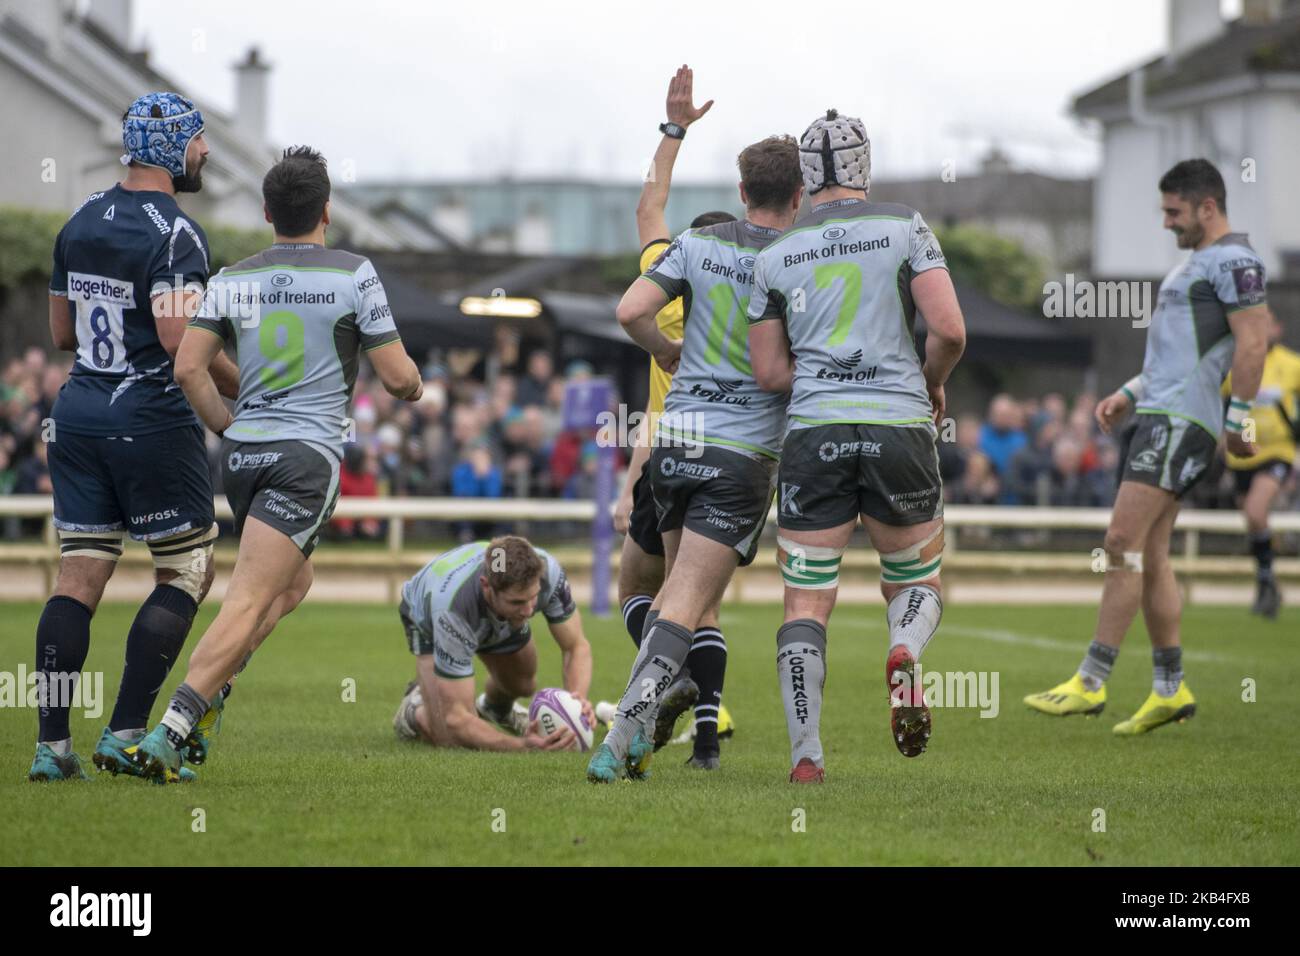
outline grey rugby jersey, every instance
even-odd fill
[[[947,267],[939,244],[919,214],[905,205],[849,199],[823,204],[758,254],[748,315],[751,324],[774,319],[785,322],[796,366],[789,408],[789,429],[839,423],[912,424],[931,421],[931,407],[913,340],[915,308],[910,291],[911,278],[930,269]]]
[[[458,547],[434,559],[402,586],[403,610],[421,633],[421,649],[433,654],[436,674],[451,678],[472,677],[474,654],[530,635],[530,623],[517,632],[489,611],[483,600],[479,579],[484,572],[485,554],[489,541],[478,541]],[[557,560],[545,550],[534,547],[544,565],[536,607],[549,623],[559,623],[570,618],[576,609],[565,573]]]
[[[704,443],[771,458],[779,456],[785,425],[787,397],[760,390],[750,364],[746,311],[750,303],[756,254],[780,235],[780,231],[741,221],[691,229],[678,236],[644,274],[671,298],[683,297],[683,345],[680,362],[665,400],[664,416],[659,423],[659,434],[680,439],[698,439]]]
[[[1190,420],[1217,437],[1223,426],[1222,382],[1231,368],[1236,345],[1228,321],[1229,313],[1266,302],[1264,265],[1244,234],[1230,233],[1203,249],[1194,251],[1161,282],[1157,305],[1148,331],[1142,376],[1144,396],[1137,406],[1138,413],[1165,414]]]
[[[360,352],[400,341],[381,282],[369,260],[355,254],[311,244],[277,244],[216,274],[210,281],[201,310],[190,323],[235,343],[241,379],[234,422],[224,434],[233,441],[257,443],[294,439],[320,443],[341,457],[347,410],[356,377]]]

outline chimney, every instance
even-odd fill
[[[1241,21],[1246,24],[1254,26],[1265,25],[1279,18],[1283,9],[1283,0],[1243,0],[1243,4]]]
[[[1224,31],[1224,24],[1219,12],[1220,6],[1219,0],[1168,0],[1167,18],[1169,27],[1169,44],[1168,57],[1176,59],[1188,51],[1203,44]]]
[[[236,85],[234,124],[238,132],[251,139],[256,146],[267,145],[267,99],[270,65],[261,59],[259,49],[255,46],[250,47],[244,59],[234,65]]]
[[[91,0],[87,12],[87,18],[101,31],[106,34],[124,50],[131,50],[131,38],[132,0]]]

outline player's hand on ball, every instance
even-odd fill
[[[654,353],[654,360],[664,372],[671,375],[676,372],[680,359],[682,348],[682,339],[666,339],[667,346],[659,352]]]
[[[1239,457],[1252,457],[1258,452],[1257,446],[1252,442],[1246,441],[1240,432],[1226,431],[1225,436],[1225,446],[1228,452]]]
[[[587,727],[594,728],[597,726],[597,722],[593,706],[587,698],[574,694],[574,699],[581,705],[582,715]]]
[[[670,83],[666,105],[667,120],[685,128],[708,112],[714,101],[710,100],[697,109],[693,104],[693,71],[684,64],[677,71]]]
[[[1127,395],[1122,391],[1117,391],[1099,402],[1095,411],[1095,416],[1098,424],[1104,433],[1110,434],[1113,428],[1130,410],[1130,402]]]
[[[529,725],[528,732],[523,739],[526,750],[551,751],[573,750],[578,749],[576,734],[567,728],[548,735],[542,733],[539,721],[533,720]]]

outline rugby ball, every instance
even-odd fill
[[[540,733],[546,737],[567,728],[574,732],[581,750],[586,751],[591,749],[593,742],[593,730],[587,723],[583,715],[581,705],[568,691],[558,688],[546,688],[538,692],[533,699],[528,712],[529,720],[538,722]]]

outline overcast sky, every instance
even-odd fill
[[[916,4],[865,0],[850,5],[803,2],[672,0],[661,2],[448,2],[233,0],[137,0],[132,35],[150,48],[154,63],[186,91],[228,110],[235,100],[231,65],[253,43],[274,66],[270,82],[270,132],[275,143],[308,143],[323,150],[333,166],[354,159],[359,182],[393,178],[483,178],[503,174],[637,180],[655,146],[668,78],[683,61],[694,67],[697,102],[715,98],[714,110],[691,131],[677,169],[684,180],[731,180],[738,148],[771,132],[799,133],[816,114],[831,106],[865,121],[873,146],[873,176],[936,175],[947,159],[971,171],[993,137],[1023,165],[1060,175],[1089,173],[1098,161],[1097,138],[1067,114],[1071,97],[1164,50],[1166,0],[925,0]],[[845,16],[817,24],[804,15],[837,10]],[[1226,13],[1240,11],[1240,0],[1223,0]]]

